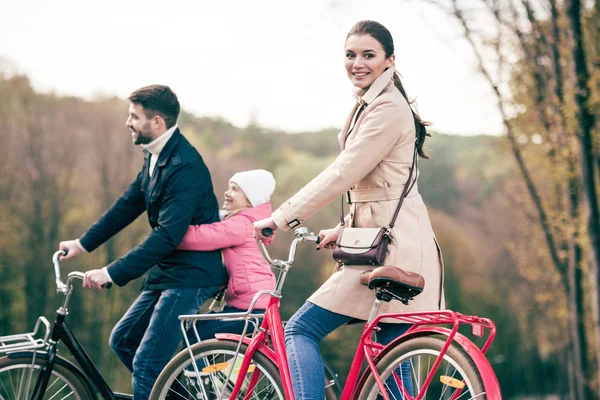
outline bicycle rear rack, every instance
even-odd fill
[[[418,311],[399,313],[388,313],[378,315],[373,322],[374,327],[383,319],[395,319],[404,323],[413,324],[407,333],[411,332],[421,326],[428,325],[456,325],[456,329],[461,325],[471,325],[471,335],[478,337],[485,337],[487,328],[487,337],[484,344],[479,349],[485,354],[491,345],[496,335],[496,328],[494,323],[490,319],[466,315],[449,310],[441,310],[437,311]]]
[[[50,322],[44,317],[40,315],[35,325],[33,332],[27,333],[4,336],[0,336],[0,355],[18,351],[22,351],[35,350],[47,347],[50,333]],[[45,330],[43,338],[36,338],[42,324],[44,325]]]

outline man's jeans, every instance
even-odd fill
[[[219,290],[219,286],[199,288],[182,288],[161,290],[143,291],[114,328],[111,334],[109,344],[112,349],[123,363],[133,374],[132,383],[134,395],[134,400],[147,400],[158,376],[174,354],[183,337],[178,316],[184,314],[196,314],[203,303]]]

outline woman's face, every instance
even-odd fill
[[[385,70],[393,65],[395,57],[393,54],[387,59],[382,44],[368,34],[363,35],[352,35],[346,40],[345,49],[345,67],[349,78],[354,86],[363,89],[370,87],[377,77],[379,77]]]
[[[224,198],[223,209],[227,211],[231,211],[246,208],[251,206],[243,191],[239,187],[238,185],[230,181],[228,188],[224,194]]]

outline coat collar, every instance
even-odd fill
[[[338,136],[338,140],[340,145],[340,150],[344,149],[350,127],[357,111],[361,106],[370,104],[371,102],[375,100],[388,85],[392,84],[395,71],[395,67],[393,64],[377,78],[368,89],[356,89],[354,93],[355,93],[357,101],[341,132]]]
[[[379,76],[375,80],[368,89],[357,89],[355,92],[359,104],[370,104],[376,97],[380,95],[383,90],[390,84],[395,72],[395,67],[396,66],[392,65]]]
[[[148,195],[146,199],[148,209],[149,200],[155,188],[161,173],[160,168],[164,167],[169,159],[174,150],[177,146],[180,141],[181,137],[179,129],[176,129],[170,139],[169,139],[160,153],[157,162],[154,173],[153,173],[149,183],[148,190]],[[148,175],[148,170],[150,162],[150,154],[147,149],[143,151],[146,153],[146,158],[143,172],[145,177],[149,176]]]
[[[170,155],[177,145],[181,136],[179,128],[177,128],[164,146],[159,155],[159,159],[157,161],[157,166],[161,167],[165,165],[170,156]]]
[[[152,155],[158,156],[175,131],[178,129],[178,125],[176,124],[164,132],[157,138],[150,143],[146,144],[142,144],[141,146],[144,150],[148,150]]]

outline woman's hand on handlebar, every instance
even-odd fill
[[[317,250],[324,248],[329,249],[333,249],[337,240],[339,236],[338,229],[336,228],[331,228],[333,229],[321,230],[318,235],[320,239],[317,245]]]
[[[67,241],[63,241],[59,243],[59,250],[63,250],[67,252],[67,254],[59,257],[60,262],[68,260],[77,256],[82,253],[82,252],[81,248],[77,245],[76,240],[69,240]]]
[[[278,228],[272,218],[268,218],[254,222],[253,227],[254,225],[254,238],[268,245],[272,240],[272,235]]]

